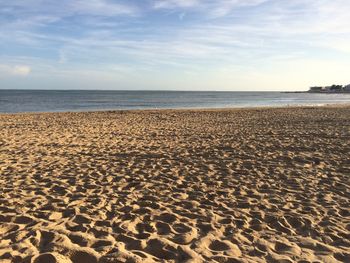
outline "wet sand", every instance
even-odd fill
[[[150,262],[350,262],[350,107],[207,110],[127,111],[84,113],[0,114],[0,262],[71,262],[75,263]]]

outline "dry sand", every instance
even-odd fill
[[[270,109],[150,111],[0,115],[0,262],[72,262],[76,263],[117,262],[350,262],[350,186],[350,107],[326,108],[290,108]]]

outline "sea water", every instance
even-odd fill
[[[59,90],[0,90],[0,113],[7,113],[32,112],[56,112],[79,111],[117,110],[138,109],[152,109],[207,108],[229,108],[252,107],[277,106],[314,105],[339,104],[350,103],[350,94],[326,94],[304,93],[259,92],[236,92],[186,91],[117,91]]]

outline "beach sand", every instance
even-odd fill
[[[1,114],[0,120],[0,262],[33,262],[37,263],[66,262],[80,263],[145,262],[350,262],[350,107],[301,107],[296,108],[201,110],[122,111],[112,112],[20,114]]]

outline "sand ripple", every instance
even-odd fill
[[[333,108],[171,111],[149,111],[0,115],[0,262],[64,263],[166,262],[350,262],[350,191],[349,187],[350,163],[350,108]]]

